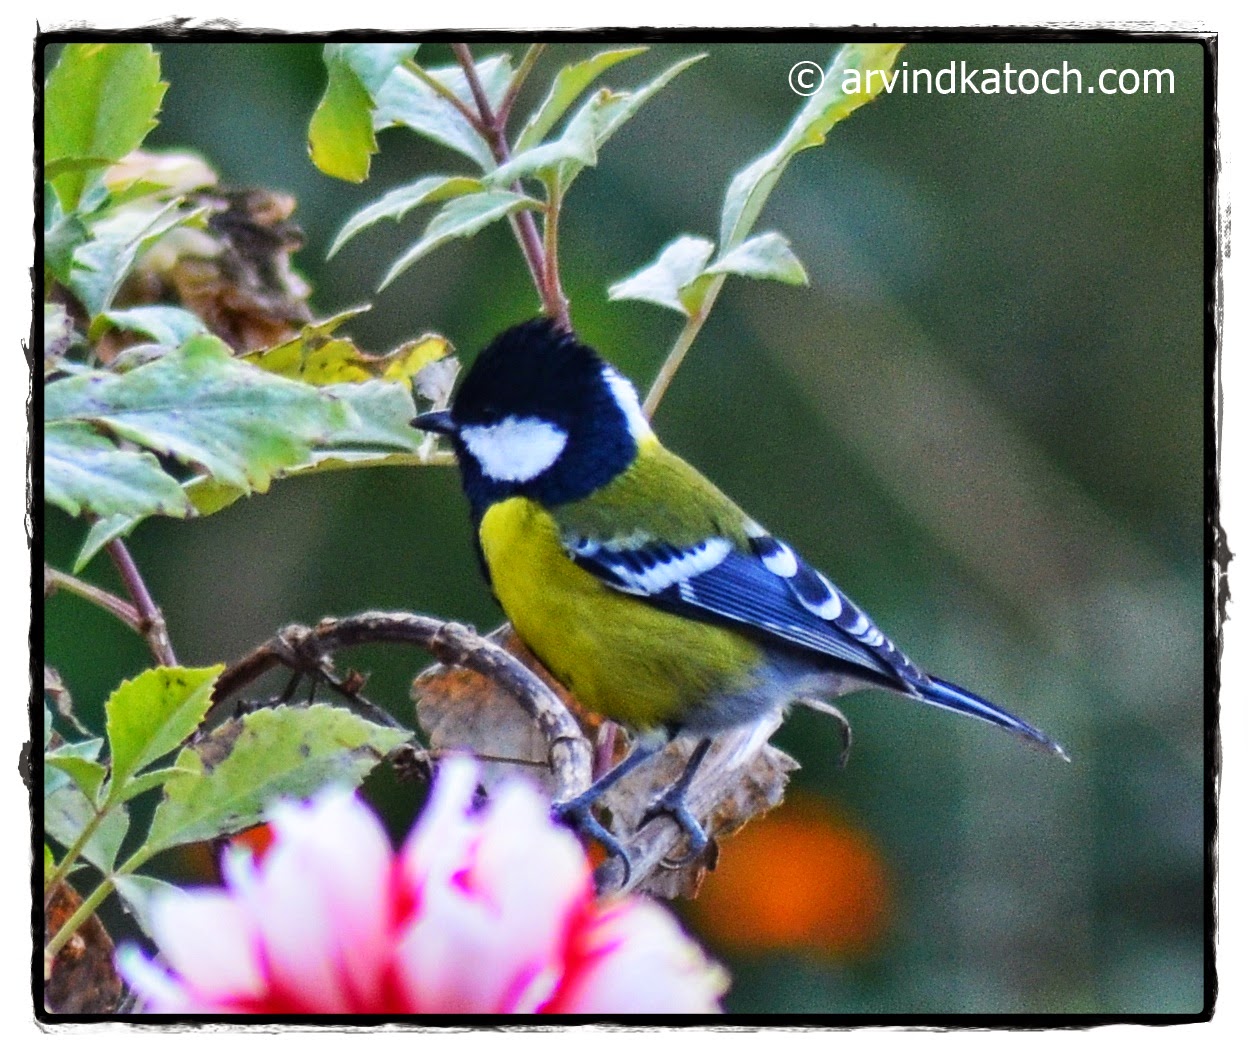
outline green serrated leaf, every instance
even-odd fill
[[[499,167],[489,175],[488,180],[494,186],[507,186],[522,178],[533,175],[546,176],[573,165],[577,170],[597,164],[596,129],[592,110],[579,112],[570,122],[563,135],[557,140],[532,147],[513,156],[511,160]]]
[[[44,873],[43,878],[45,889],[51,880],[56,868],[56,861],[49,846],[45,842],[43,845]]]
[[[120,791],[116,801],[123,803],[141,794],[162,786],[175,778],[194,775],[191,770],[175,766],[149,771],[132,778]]]
[[[411,734],[370,723],[343,709],[320,705],[263,709],[219,726],[201,742],[180,752],[176,765],[199,775],[175,779],[166,785],[164,797],[156,810],[145,851],[152,854],[175,845],[233,833],[259,822],[273,802],[282,797],[305,798],[329,782],[360,783],[367,772]]]
[[[198,336],[160,359],[121,375],[94,373],[54,381],[45,387],[45,420],[49,423],[76,421],[195,466],[233,486],[265,492],[276,471],[307,459],[311,445],[352,424],[349,407],[305,384],[287,380],[235,359],[226,345],[214,337]]]
[[[470,158],[485,171],[496,166],[489,145],[461,113],[408,69],[399,66],[390,74],[375,93],[374,128],[379,130],[396,125],[402,125]],[[477,76],[491,104],[497,106],[512,76],[512,68],[507,54],[476,62]],[[456,65],[425,70],[428,75],[441,83],[470,108],[475,108],[475,102],[462,70]]]
[[[471,236],[486,226],[521,209],[542,207],[541,202],[527,195],[501,190],[493,190],[451,200],[432,218],[420,240],[410,248],[393,264],[380,285],[380,290],[386,287],[420,258],[453,239]]]
[[[109,800],[118,800],[134,774],[175,749],[194,731],[210,707],[213,686],[224,665],[207,668],[159,667],[149,669],[133,679],[123,682],[111,695],[105,705],[106,731],[112,763]]]
[[[833,126],[878,94],[882,77],[869,75],[873,70],[885,73],[891,69],[902,44],[846,44],[838,50],[824,75],[822,86],[809,97],[776,145],[736,175],[728,188],[721,217],[720,252],[729,252],[748,236],[768,196],[792,157],[803,150],[822,144]],[[856,83],[873,90],[846,91]]]
[[[102,313],[96,318],[88,332],[88,339],[97,340],[110,328],[141,334],[164,346],[177,347],[197,335],[206,333],[208,329],[202,319],[188,310],[178,307],[163,305],[148,305],[119,310],[109,310]]]
[[[768,232],[749,238],[730,250],[705,269],[707,273],[720,273],[733,274],[758,279],[768,279],[790,284],[808,284],[808,276],[800,261],[793,252],[787,239],[777,232]]]
[[[589,85],[608,69],[621,62],[646,52],[649,48],[642,46],[600,52],[583,61],[564,66],[556,75],[547,96],[531,115],[516,140],[514,152],[519,153],[530,149],[539,144],[564,113]]]
[[[383,219],[392,219],[397,222],[416,207],[478,192],[485,188],[482,180],[461,176],[428,176],[408,185],[390,191],[352,216],[335,238],[327,254],[330,258],[349,240],[361,231]]]
[[[272,479],[328,469],[356,468],[398,464],[412,465],[423,438],[409,424],[416,410],[408,380],[398,375],[364,382],[340,383],[319,388],[347,413],[345,425],[327,431],[322,440],[297,462],[273,470]],[[184,482],[180,490],[192,513],[202,516],[218,512],[252,491],[217,476],[201,475]],[[110,540],[129,534],[143,517],[118,513],[102,518],[91,527],[72,571],[79,573]],[[378,359],[383,375],[387,365],[403,370],[421,362],[425,340],[418,340],[412,346]]]
[[[67,774],[89,799],[96,799],[100,785],[103,781],[108,769],[96,760],[104,741],[98,738],[93,738],[88,740],[60,746],[44,755],[47,764]]]
[[[685,234],[667,245],[654,262],[610,287],[608,294],[611,300],[625,299],[647,301],[687,315],[690,311],[681,297],[681,290],[693,283],[702,273],[714,250],[714,245],[707,239]]]
[[[76,844],[97,813],[94,803],[73,783],[68,783],[46,796],[44,807],[44,830],[51,838],[68,848]],[[129,815],[122,805],[108,811],[82,848],[81,856],[106,874],[112,871],[120,847],[129,827]]]
[[[312,116],[309,127],[309,154],[316,167],[327,175],[352,182],[363,182],[369,174],[372,155],[378,150],[373,125],[374,104],[372,96],[354,69],[339,53],[329,51],[336,45],[329,45],[326,50],[328,81],[326,89]]]
[[[80,574],[100,550],[114,539],[121,538],[129,534],[146,515],[142,517],[119,513],[103,517],[92,525],[72,568],[73,574]]]
[[[49,421],[44,430],[44,466],[45,500],[75,516],[85,513],[106,516],[121,514],[137,517],[159,514],[179,516],[191,513],[192,508],[177,480],[166,473],[153,454],[120,448],[84,421]]]
[[[160,80],[160,59],[150,44],[91,43],[66,45],[48,80],[45,94],[44,151],[45,164],[69,160],[118,160],[139,146],[157,122],[156,116],[168,85]],[[67,212],[78,206],[90,168],[62,165],[52,184]]]

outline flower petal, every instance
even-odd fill
[[[272,817],[276,841],[261,863],[254,879],[242,878],[234,868],[235,888],[246,895],[261,937],[265,959],[274,988],[309,1010],[336,1012],[366,1010],[374,1006],[388,964],[389,904],[391,849],[379,820],[348,790],[330,790],[306,805],[285,804],[276,808]]]
[[[478,780],[477,764],[465,756],[450,756],[441,764],[431,793],[424,809],[401,851],[401,862],[404,876],[419,901],[421,886],[432,877],[448,878],[466,862],[470,842],[474,834],[473,827],[466,818]]]
[[[473,809],[478,767],[466,759],[445,761],[425,811],[396,859],[380,822],[352,793],[341,789],[323,792],[310,803],[279,806],[271,816],[275,842],[260,862],[239,851],[225,857],[225,890],[200,890],[160,897],[153,904],[153,932],[173,971],[168,972],[130,946],[119,951],[119,967],[150,1010],[188,1012],[580,1012],[695,1012],[716,1010],[726,981],[665,911],[651,902],[626,900],[604,906],[594,899],[591,874],[579,845],[569,832],[551,823],[547,803],[528,781],[514,781],[499,788],[492,805]]]
[[[252,918],[235,898],[222,890],[204,889],[193,893],[165,892],[154,898],[151,909],[153,935],[170,965],[197,996],[208,1000],[224,998],[246,998],[262,994],[265,984],[257,950],[257,930]]]
[[[561,1013],[707,1013],[720,1011],[719,999],[727,988],[727,973],[708,960],[695,943],[686,936],[672,916],[657,904],[638,898],[617,901],[592,919],[575,934],[565,982],[544,1010]]]
[[[547,804],[530,784],[519,779],[503,786],[484,813],[465,814],[476,779],[475,768],[458,761],[444,766],[425,813],[404,851],[405,871],[420,879],[419,907],[399,946],[397,975],[408,995],[424,1009],[451,1012],[505,1012],[539,1006],[557,983],[570,919],[592,893],[590,873],[580,847],[570,832],[552,825]]]
[[[137,997],[145,1013],[201,1013],[214,1011],[217,1005],[209,1000],[201,1000],[180,980],[148,958],[134,944],[124,944],[118,948],[115,957],[117,970]]]

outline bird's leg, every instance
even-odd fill
[[[685,796],[711,744],[711,738],[705,737],[697,744],[680,776],[644,814],[639,824],[639,828],[660,816],[669,816],[689,837],[692,857],[700,856],[709,844],[708,836],[685,803]]]
[[[662,749],[670,739],[663,733],[640,737],[630,753],[617,765],[602,776],[581,794],[569,800],[552,804],[551,812],[554,819],[586,835],[601,845],[611,857],[618,857],[624,865],[624,885],[629,881],[631,870],[626,851],[618,838],[606,830],[592,813],[592,808],[610,788],[631,771]]]

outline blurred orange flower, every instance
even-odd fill
[[[723,843],[718,866],[690,907],[691,918],[705,937],[723,947],[751,951],[798,949],[839,956],[860,954],[873,948],[886,928],[889,906],[888,880],[885,860],[871,838],[819,798],[791,793],[783,806]]]

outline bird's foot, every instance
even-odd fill
[[[594,872],[599,891],[605,888],[602,884],[606,879],[606,873],[612,859],[619,859],[623,869],[620,886],[627,885],[631,877],[631,867],[627,851],[619,839],[605,828],[593,814],[591,808],[593,800],[585,801],[582,796],[563,802],[552,803],[551,814],[553,819],[599,844],[607,854],[608,859]]]
[[[689,840],[689,851],[685,863],[702,856],[708,848],[710,841],[705,831],[685,803],[686,783],[677,783],[662,794],[657,801],[646,810],[638,825],[639,829],[661,816],[669,817],[685,832]]]

